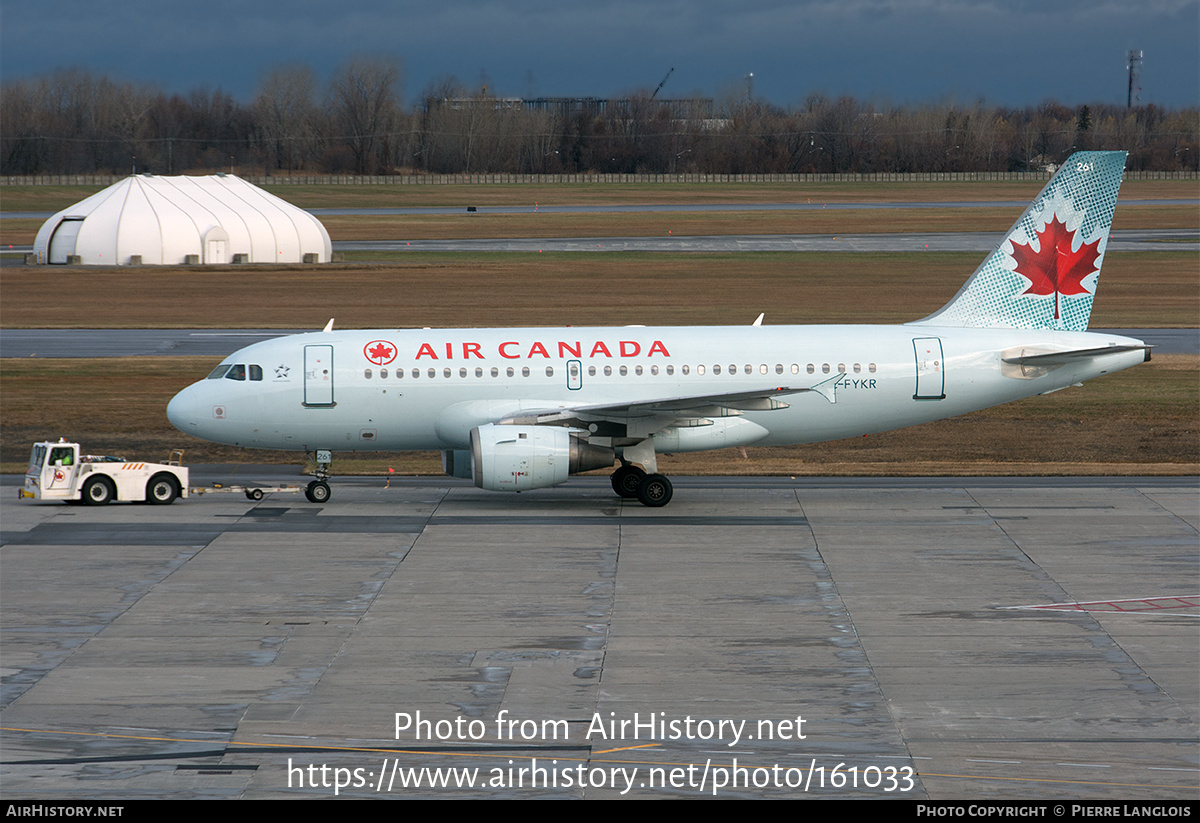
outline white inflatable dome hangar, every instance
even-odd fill
[[[53,264],[114,265],[189,265],[193,264],[330,262],[332,252],[331,241],[325,228],[313,215],[233,175],[219,174],[200,177],[136,175],[121,181],[52,216],[41,228],[34,243],[35,262]]]

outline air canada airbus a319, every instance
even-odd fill
[[[170,401],[167,417],[181,431],[210,441],[244,447],[304,451],[316,457],[316,478],[307,486],[310,501],[329,500],[328,470],[332,451],[441,450],[446,473],[495,491],[521,491],[561,484],[571,474],[620,464],[611,477],[616,495],[663,507],[673,497],[670,480],[658,472],[656,455],[750,445],[773,446],[840,439],[932,421],[1063,388],[1148,360],[1149,348],[1139,340],[1086,331],[1126,158],[1124,152],[1085,152],[1072,155],[949,304],[927,318],[896,326],[653,327],[408,330],[333,330],[284,337],[243,348]]]

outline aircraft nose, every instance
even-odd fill
[[[169,401],[167,408],[167,417],[171,424],[184,433],[195,435],[199,427],[199,402],[197,397],[198,387],[194,384],[182,390]]]

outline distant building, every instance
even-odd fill
[[[639,105],[654,111],[665,110],[671,118],[712,118],[715,110],[713,98],[655,99],[643,98],[546,97],[536,98],[501,98],[482,96],[449,98],[427,97],[425,103],[426,111],[442,106],[457,110],[481,107],[498,110],[522,109],[528,111],[547,112],[560,117],[568,117],[582,112],[595,116],[615,113],[619,116],[627,116]]]
[[[98,265],[186,265],[193,264],[330,262],[332,250],[328,232],[314,216],[235,176],[221,174],[201,177],[137,175],[123,180],[54,215],[43,226],[35,239],[34,252],[36,263]]]

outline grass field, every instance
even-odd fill
[[[377,185],[267,185],[262,188],[302,208],[337,208],[479,206],[565,206],[588,205],[798,203],[1031,201],[1045,183],[1028,181],[1024,182],[892,182],[795,184],[694,183],[581,183],[550,185],[531,184]],[[0,186],[0,211],[58,211],[100,190],[101,186]],[[1127,181],[1122,184],[1121,199],[1196,199],[1196,181]]]
[[[1021,211],[1012,207],[980,208],[867,209],[842,211],[550,214],[534,206],[801,203],[820,204],[1028,201],[1040,190],[1041,183],[983,183],[738,184],[618,184],[394,186],[279,186],[267,188],[301,208],[353,208],[433,206],[462,207],[462,213],[445,215],[325,216],[321,218],[333,240],[398,240],[531,237],[698,236],[741,234],[818,234],[986,231],[1006,231]],[[52,211],[64,208],[95,192],[95,187],[56,186],[36,187],[0,187],[0,209],[7,211]],[[1118,205],[1114,225],[1116,229],[1197,228],[1197,209],[1186,205]],[[1122,200],[1196,199],[1193,181],[1129,181],[1122,186]],[[6,219],[0,223],[0,246],[31,244],[44,220]],[[524,207],[529,211],[515,214],[467,214],[466,205]]]
[[[925,316],[949,301],[982,257],[971,253],[771,253],[621,253],[617,254],[413,253],[394,263],[351,263],[322,266],[167,268],[53,268],[7,267],[0,270],[0,326],[7,328],[159,328],[230,327],[321,328],[332,315],[340,327],[460,327],[596,325],[739,325],[766,311],[768,324],[849,323],[899,323]],[[1170,253],[1111,253],[1107,257],[1091,321],[1094,327],[1195,327],[1200,317],[1200,281],[1193,252]]]

